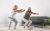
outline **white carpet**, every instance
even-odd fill
[[[8,27],[0,27],[0,31],[45,31],[50,31],[50,29],[39,28],[31,26],[30,30],[28,30],[26,27],[25,29],[21,26],[17,26],[16,29],[17,30],[15,30],[12,28],[9,30],[8,29]]]

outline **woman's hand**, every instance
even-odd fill
[[[26,10],[24,9],[25,10],[22,9],[19,11],[24,12]]]

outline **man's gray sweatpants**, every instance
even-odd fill
[[[12,22],[16,23],[15,24],[14,29],[16,29],[17,22],[15,18],[9,17],[10,21],[9,28],[10,30]]]

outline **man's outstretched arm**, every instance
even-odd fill
[[[30,12],[32,13],[30,14],[34,14],[38,15],[39,13]]]

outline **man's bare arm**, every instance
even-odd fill
[[[34,14],[38,15],[39,13],[30,12],[32,13],[30,14]]]

